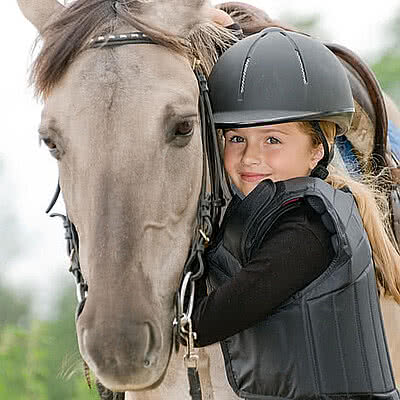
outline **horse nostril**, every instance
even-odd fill
[[[151,322],[147,322],[143,325],[145,325],[145,329],[147,338],[147,342],[145,348],[143,366],[148,369],[149,367],[156,363],[158,354],[161,349],[161,335],[157,333],[157,328]]]
[[[145,368],[149,368],[151,365],[151,361],[147,359],[145,359],[144,362],[144,366]]]

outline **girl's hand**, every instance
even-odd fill
[[[231,25],[235,23],[234,22],[232,18],[225,12],[221,10],[217,9],[213,7],[210,7],[208,11],[209,18],[214,22],[222,26],[226,27]]]

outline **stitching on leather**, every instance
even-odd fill
[[[232,356],[229,350],[229,346],[226,341],[227,340],[223,340],[222,342],[221,340],[221,345],[222,351],[224,355],[224,360],[225,358],[225,353],[227,353],[229,357],[228,359],[228,363],[225,362],[225,365],[228,379],[232,387],[232,388],[238,396],[243,396],[241,395],[241,391],[239,388],[237,376],[233,368],[232,363]]]
[[[377,329],[374,318],[373,317],[372,309],[371,294],[369,289],[368,292],[368,297],[370,316],[373,327],[373,330],[375,341],[376,350],[378,355],[380,367],[379,369],[381,373],[382,377],[382,381],[386,389],[387,385],[384,372],[383,371],[383,365],[380,352],[378,346],[377,332],[376,329]],[[367,275],[368,279],[368,287],[370,283],[370,277],[371,276]],[[375,278],[374,280],[374,286],[375,284]],[[382,334],[384,335],[383,331]],[[383,324],[380,325],[383,326]]]
[[[308,347],[309,347],[310,351],[312,366],[314,371],[313,378],[315,388],[317,393],[321,394],[320,382],[319,369],[318,361],[315,354],[315,350],[313,344],[314,341],[312,340],[313,332],[311,321],[309,308],[309,304],[307,302],[306,304],[306,322]]]
[[[357,328],[357,330],[362,358],[363,368],[367,382],[370,392],[372,392],[372,387],[371,378],[369,374],[369,369],[368,371],[366,363],[367,364],[365,347],[363,338],[361,332],[361,326],[359,306],[358,300],[359,301],[357,293],[356,284],[354,284],[353,287],[353,291],[354,295],[353,300],[355,312]]]
[[[340,333],[340,329],[339,324],[337,312],[336,301],[335,303],[336,296],[332,296],[331,300],[332,300],[333,311],[335,324],[337,341],[338,345],[338,350],[339,352],[342,365],[344,377],[346,388],[346,392],[349,393],[349,388],[347,372],[346,365],[344,360],[342,344]]]

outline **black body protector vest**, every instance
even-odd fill
[[[382,322],[370,245],[353,196],[350,192],[335,189],[320,179],[305,177],[274,183],[270,180],[262,181],[243,201],[235,196],[226,212],[222,226],[214,246],[208,251],[209,267],[208,283],[212,289],[218,287],[240,270],[247,262],[279,216],[291,209],[303,201],[308,203],[320,216],[331,235],[335,256],[325,272],[283,304],[263,321],[221,342],[227,375],[230,385],[239,397],[247,399],[372,399],[399,400],[399,394],[396,390]]]

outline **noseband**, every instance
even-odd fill
[[[199,62],[197,60],[192,67],[199,86],[199,109],[201,124],[201,131],[203,154],[203,171],[201,189],[197,210],[197,226],[193,237],[189,254],[183,269],[180,287],[176,294],[174,328],[174,343],[177,352],[182,339],[187,345],[187,351],[184,360],[187,368],[190,387],[190,394],[193,400],[202,400],[200,382],[197,367],[198,358],[194,350],[194,342],[197,335],[192,330],[191,317],[195,292],[195,281],[201,278],[204,273],[204,250],[213,236],[220,220],[222,208],[226,202],[228,190],[225,184],[224,171],[218,145],[217,135],[214,123],[206,78]],[[49,216],[62,218],[67,242],[67,252],[70,259],[70,266],[69,270],[74,276],[76,284],[78,304],[76,314],[76,320],[83,310],[89,291],[89,287],[82,274],[79,258],[79,239],[77,231],[67,214],[54,213]],[[88,44],[90,48],[112,47],[131,44],[158,44],[145,34],[141,32],[134,32],[125,34],[100,36],[91,40]],[[45,213],[50,213],[56,203],[61,191],[59,182],[55,194]],[[207,192],[207,184],[210,183],[211,191]]]

